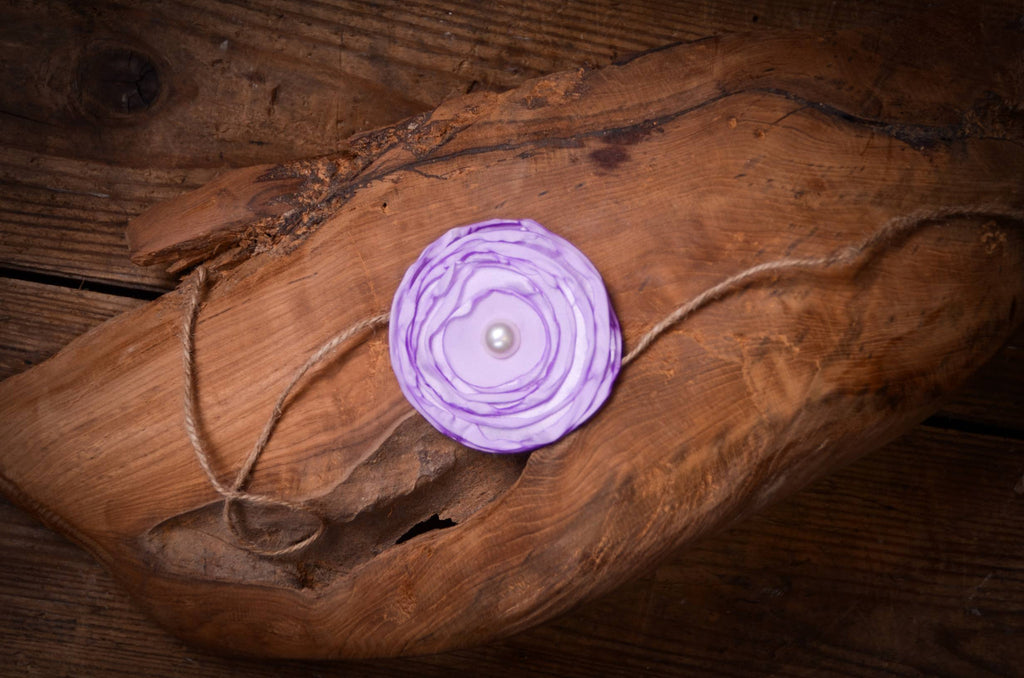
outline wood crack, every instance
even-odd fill
[[[798,103],[801,107],[785,115],[782,119],[809,109],[852,125],[869,129],[902,142],[918,151],[930,149],[957,140],[993,140],[1021,143],[1017,140],[1003,136],[974,135],[966,126],[936,126],[923,124],[895,123],[858,116],[826,103],[813,101],[784,89],[755,87],[722,92],[699,103],[629,125],[611,126],[589,130],[566,136],[553,136],[519,142],[510,142],[465,148],[449,153],[438,155],[431,153],[424,157],[366,175],[361,175],[361,170],[356,171],[345,185],[327,193],[321,202],[306,208],[302,215],[296,215],[291,218],[293,224],[303,219],[305,228],[298,235],[305,235],[343,207],[358,191],[390,174],[406,171],[442,179],[442,176],[424,173],[423,168],[447,162],[457,158],[478,156],[502,152],[511,153],[549,148],[579,147],[585,139],[597,139],[618,135],[645,135],[656,127],[663,126],[725,100],[746,94],[766,94]],[[364,168],[404,143],[399,140],[384,148],[377,158],[364,160],[362,164]],[[451,142],[455,135],[446,135],[445,139],[431,151],[436,151]],[[296,232],[294,227],[280,230],[282,234],[292,235]],[[395,127],[400,128],[408,123],[402,123]]]

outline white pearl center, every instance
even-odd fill
[[[487,349],[494,356],[500,358],[506,358],[513,354],[518,347],[518,338],[512,325],[505,322],[494,322],[485,329],[484,342]]]

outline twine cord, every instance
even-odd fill
[[[921,221],[899,218],[890,221],[878,231],[857,245],[845,247],[827,256],[804,258],[789,258],[771,261],[756,265],[740,272],[707,289],[674,309],[640,338],[635,346],[621,361],[625,367],[650,347],[652,343],[666,331],[703,307],[751,284],[758,279],[766,279],[785,271],[823,269],[855,262],[860,255],[882,241],[894,237],[900,232],[916,226]]]
[[[390,314],[384,313],[359,320],[334,336],[317,349],[293,375],[278,398],[259,437],[228,486],[221,483],[212,469],[209,454],[199,430],[195,365],[195,329],[209,274],[201,265],[192,273],[182,328],[182,342],[184,381],[184,409],[185,429],[199,463],[214,490],[224,498],[222,517],[241,546],[258,555],[274,557],[295,553],[315,542],[326,530],[326,521],[303,504],[244,491],[255,465],[269,442],[284,411],[290,394],[310,370],[330,358],[340,346],[357,336],[387,325]],[[825,257],[784,258],[755,265],[729,277],[678,306],[642,335],[630,352],[622,360],[623,367],[629,365],[668,330],[707,305],[754,284],[777,278],[780,274],[791,271],[826,271],[853,265],[877,248],[928,223],[952,217],[994,216],[1024,219],[1024,213],[981,208],[947,208],[919,212],[891,219],[879,229],[857,244],[842,248]],[[318,527],[307,536],[283,548],[268,549],[246,538],[231,509],[236,502],[284,508],[311,514],[318,520]]]
[[[892,218],[880,228],[858,243],[844,247],[826,256],[803,258],[786,258],[762,263],[744,270],[724,280],[677,307],[656,324],[638,340],[636,346],[621,360],[624,367],[649,348],[651,344],[667,330],[710,303],[719,300],[756,282],[771,279],[783,272],[801,270],[808,271],[841,268],[855,264],[862,256],[883,245],[918,229],[924,225],[950,218],[988,216],[1024,220],[1024,213],[988,207],[949,207],[937,209],[924,210]]]
[[[209,276],[207,269],[200,265],[193,272],[187,300],[182,329],[184,388],[184,426],[198,461],[213,488],[224,498],[222,516],[238,543],[251,552],[268,557],[278,557],[298,552],[318,540],[327,528],[324,518],[308,510],[305,505],[264,495],[247,492],[242,489],[248,481],[259,458],[266,447],[284,411],[288,397],[310,369],[327,359],[336,349],[360,332],[386,325],[389,317],[386,313],[360,320],[334,336],[318,348],[294,374],[279,396],[259,437],[235,475],[230,486],[222,484],[211,467],[210,456],[199,430],[195,364],[195,328]],[[282,548],[267,548],[247,538],[232,511],[235,501],[260,506],[277,507],[310,514],[317,519],[318,525],[309,535]]]

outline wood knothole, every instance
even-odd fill
[[[156,107],[163,97],[166,86],[164,73],[156,58],[139,48],[120,45],[99,43],[86,49],[79,60],[76,81],[76,91],[82,114],[94,120],[111,123],[135,122]]]

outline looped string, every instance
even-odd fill
[[[213,488],[224,498],[222,517],[241,546],[252,552],[266,557],[278,557],[297,552],[317,541],[326,529],[326,523],[322,517],[311,512],[303,504],[243,491],[260,456],[266,447],[284,411],[287,398],[310,369],[322,362],[344,343],[361,332],[386,325],[390,316],[386,313],[360,320],[334,336],[317,349],[295,373],[278,398],[259,437],[230,484],[225,485],[218,479],[211,466],[209,454],[198,430],[195,380],[194,339],[198,313],[208,280],[208,270],[200,265],[193,273],[182,330],[184,385],[185,429],[199,463]],[[270,550],[246,538],[231,509],[236,501],[259,506],[269,506],[309,513],[317,519],[318,525],[309,535],[285,547]]]
[[[208,271],[200,265],[193,273],[182,329],[185,400],[185,428],[199,462],[214,489],[224,498],[223,517],[241,546],[258,555],[273,557],[295,553],[315,542],[325,532],[326,524],[322,517],[314,514],[320,524],[311,534],[283,548],[268,550],[245,537],[231,510],[236,501],[259,506],[273,506],[310,513],[305,505],[242,490],[266,447],[282,415],[289,395],[308,371],[328,358],[340,346],[359,333],[387,325],[390,314],[384,313],[360,320],[334,336],[317,349],[295,373],[276,401],[271,414],[258,439],[229,485],[222,484],[212,470],[208,452],[198,431],[194,355],[194,335],[199,309],[208,279]],[[975,206],[971,208],[947,208],[917,212],[892,219],[864,240],[823,257],[786,258],[755,265],[729,277],[675,308],[645,333],[622,361],[623,366],[628,365],[651,346],[667,330],[707,305],[758,282],[771,279],[786,271],[826,270],[855,264],[864,255],[882,244],[907,234],[924,224],[952,217],[989,216],[1023,220],[1024,213]]]

